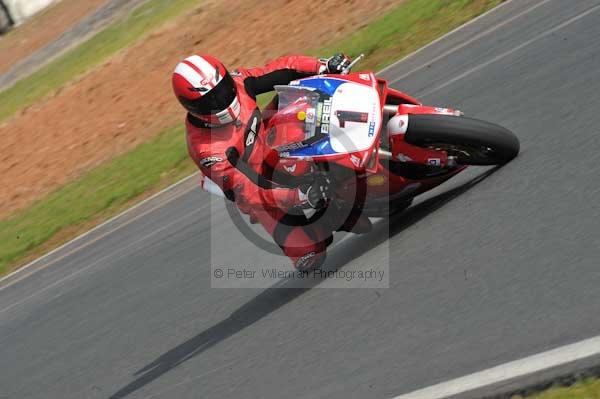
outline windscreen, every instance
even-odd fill
[[[278,115],[284,119],[297,121],[304,124],[304,140],[315,137],[318,118],[319,102],[320,97],[319,93],[308,88],[303,87],[287,86],[278,86],[274,87],[279,97],[278,110]],[[289,116],[289,119],[284,117]]]

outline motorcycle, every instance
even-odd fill
[[[519,154],[519,139],[510,131],[498,125],[464,116],[462,112],[454,109],[424,105],[410,95],[389,87],[386,80],[378,77],[372,72],[350,72],[362,58],[362,54],[343,70],[341,74],[314,76],[293,81],[289,85],[275,86],[278,102],[277,112],[266,121],[266,142],[277,155],[268,175],[260,175],[242,160],[234,146],[227,151],[228,161],[257,184],[295,188],[316,178],[326,178],[333,189],[328,206],[345,207],[372,217],[388,217],[407,208],[415,197],[443,183],[473,165],[499,165],[507,163]]]

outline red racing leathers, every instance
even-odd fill
[[[331,242],[331,232],[314,225],[300,226],[294,222],[294,216],[288,215],[288,210],[301,204],[300,193],[298,189],[263,187],[252,181],[229,163],[226,154],[228,148],[235,147],[244,161],[260,174],[264,174],[268,158],[278,156],[265,144],[264,123],[256,102],[256,96],[273,90],[274,85],[284,85],[293,80],[317,74],[325,68],[324,64],[316,58],[304,56],[288,56],[274,60],[262,68],[240,69],[231,74],[237,87],[238,97],[241,108],[240,115],[236,122],[220,126],[210,126],[190,114],[186,117],[187,142],[190,155],[198,166],[205,178],[205,184],[216,184],[228,199],[233,200],[241,211],[260,223],[299,269],[310,267],[324,259],[326,246]]]

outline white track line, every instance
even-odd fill
[[[116,254],[125,252],[127,250],[155,235],[175,225],[179,224],[185,220],[189,220],[190,216],[200,212],[201,208],[198,208],[188,214],[174,220],[131,242],[111,253],[101,257],[84,267],[80,268],[69,274],[61,278],[53,283],[38,290],[26,297],[0,309],[0,314],[4,313],[21,304],[26,302],[55,287],[90,269],[105,260],[115,256]]]
[[[516,378],[521,377],[576,361],[600,355],[600,335],[576,343],[564,346],[515,361],[510,362],[462,377],[398,396],[391,399],[441,399],[462,394]]]
[[[451,380],[392,398],[393,399],[442,399],[528,375],[572,362],[581,360],[594,356],[600,355],[600,336],[589,339],[541,353],[494,367],[459,378]],[[1,282],[26,269],[65,247],[79,240],[164,193],[171,190],[197,174],[193,174],[179,181],[90,230],[26,265],[14,272],[0,279]],[[553,29],[535,37],[512,50],[462,74],[446,84],[434,89],[438,90],[512,53],[582,18],[600,7],[597,6],[567,21]],[[381,74],[448,36],[514,1],[510,0],[472,20],[380,71]],[[476,36],[480,38],[507,24],[503,23]],[[545,1],[525,11],[510,19],[511,21],[550,0]],[[53,286],[91,267],[91,265],[58,281]],[[463,47],[459,46],[451,51],[443,54],[433,61],[437,60]],[[0,310],[4,312],[23,301]],[[407,73],[403,77],[420,70],[418,68]],[[119,226],[105,234],[109,234],[122,227]],[[172,199],[160,205],[168,204]],[[475,37],[468,42],[474,42]]]
[[[69,245],[85,237],[106,225],[120,218],[134,210],[140,206],[181,184],[198,174],[196,173],[188,176],[139,203],[86,232],[25,265],[19,268],[13,272],[1,278],[0,283],[18,274],[22,273],[32,266],[38,263]],[[405,60],[417,54],[454,33],[464,28],[486,16],[506,6],[515,0],[509,0],[458,27],[439,38],[385,68],[378,72],[378,75],[396,66]],[[86,245],[71,250],[69,254],[85,247]],[[116,226],[110,233],[115,231],[123,226]],[[1,290],[7,287],[0,287]],[[34,273],[33,272],[23,278]],[[108,235],[108,233],[103,235]]]
[[[159,204],[124,222],[112,229],[91,240],[84,243],[70,250],[40,267],[27,273],[24,273],[18,276],[13,280],[0,287],[0,291],[13,285],[35,273],[45,269],[50,266],[60,261],[74,253],[83,249],[110,235],[116,231],[130,224],[160,208],[170,202],[188,193],[192,189],[190,189],[170,198],[166,201]],[[83,235],[93,232],[91,230]],[[137,205],[138,207],[141,203]]]
[[[7,275],[1,278],[0,279],[0,283],[18,274],[22,273],[27,269],[43,260],[53,254],[89,235],[97,230],[122,217],[166,192],[171,190],[197,175],[197,172],[171,185],[115,216],[95,227],[60,246]],[[78,250],[84,248],[90,244],[108,235],[133,221],[170,202],[174,199],[180,197],[174,197],[156,207],[154,207],[126,223],[122,224],[107,232],[92,241],[74,249],[61,257],[51,262],[53,263]],[[0,287],[0,290],[7,287]],[[188,192],[186,190],[182,195]]]
[[[544,0],[504,21],[474,36],[470,39],[452,48],[423,64],[415,68],[410,70],[402,75],[393,79],[389,84],[392,85],[414,73],[419,71],[425,68],[429,65],[438,61],[452,54],[482,38],[494,32],[521,17],[531,12],[552,0]]]
[[[440,37],[436,39],[424,46],[418,49],[395,62],[382,69],[378,74],[382,74],[395,67],[406,60],[418,54],[445,39],[449,36],[480,20],[481,19],[494,12],[496,12],[506,6],[514,2],[514,0],[508,0],[504,2],[462,25],[461,25]]]
[[[600,355],[600,335],[592,338],[544,352],[518,360],[507,363],[452,380],[448,381],[395,397],[392,399],[441,399],[462,394],[493,385],[573,362]],[[424,95],[434,92],[517,51],[532,43],[553,33],[600,9],[600,4],[525,42],[511,50],[499,55],[484,63],[467,71]]]
[[[510,50],[498,55],[487,61],[460,74],[438,86],[430,90],[420,94],[419,96],[422,97],[429,95],[446,87],[498,61],[512,54],[541,39],[546,37],[559,30],[579,20],[600,9],[600,5],[597,5],[578,15],[573,17],[557,26],[538,35],[529,40],[526,41]]]

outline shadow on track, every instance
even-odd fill
[[[341,267],[365,252],[383,243],[424,218],[455,198],[466,192],[482,181],[490,176],[501,168],[501,166],[497,166],[489,169],[465,183],[450,190],[412,206],[406,210],[392,217],[388,220],[381,220],[374,224],[373,231],[364,237],[368,237],[368,239],[358,239],[354,237],[332,248],[331,255],[328,255],[328,259],[327,263],[335,265],[336,269]]]
[[[290,302],[312,288],[320,284],[322,280],[314,279],[307,285],[307,281],[285,280],[275,285],[278,288],[268,288],[244,305],[235,311],[226,319],[203,331],[197,335],[165,353],[135,373],[136,379],[112,395],[109,399],[121,399],[142,388],[176,367],[272,313],[282,306]],[[372,249],[416,223],[448,202],[467,191],[497,171],[500,167],[494,167],[460,186],[436,196],[414,206],[386,221],[375,224],[373,231],[367,235],[368,239],[360,239],[352,238],[334,247],[327,261],[327,270],[338,270],[353,259],[366,251]]]

